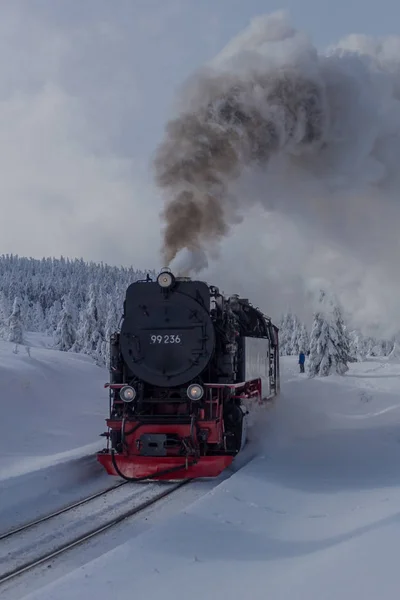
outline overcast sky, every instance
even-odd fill
[[[164,124],[171,113],[176,90],[194,70],[212,57],[255,16],[279,9],[289,9],[295,26],[307,32],[318,47],[322,48],[353,32],[375,35],[399,34],[400,5],[394,0],[367,1],[358,0],[289,0],[284,4],[263,0],[77,0],[1,0],[0,5],[0,144],[1,252],[32,256],[77,256],[89,260],[151,268],[159,266],[161,197],[152,182],[151,156],[162,137]]]

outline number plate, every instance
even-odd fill
[[[150,343],[153,344],[180,344],[182,343],[181,336],[178,334],[166,334],[162,335],[158,334],[151,334],[150,337]]]

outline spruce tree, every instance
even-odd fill
[[[61,313],[59,322],[58,322],[54,336],[55,344],[55,348],[62,351],[70,351],[75,342],[76,336],[71,310],[71,301],[66,295],[63,300],[63,307]]]
[[[101,349],[101,355],[104,363],[108,368],[110,359],[110,338],[112,334],[117,331],[121,315],[118,309],[117,304],[114,298],[109,294],[107,301],[107,318],[105,326],[105,333],[104,338]]]
[[[291,338],[290,343],[290,351],[291,355],[295,355],[299,354],[300,348],[301,327],[301,323],[296,315],[293,315],[293,319],[292,322],[293,326]]]
[[[12,342],[16,344],[21,344],[24,342],[23,329],[23,321],[21,309],[21,300],[19,297],[15,297],[12,312],[9,318],[8,323],[8,341]]]
[[[8,336],[8,321],[9,315],[8,308],[8,304],[7,300],[3,291],[0,291],[0,337],[5,338]]]
[[[352,330],[349,334],[349,340],[350,360],[353,362],[361,362],[365,360],[366,356],[366,341],[362,334],[359,330]]]
[[[305,324],[302,324],[301,327],[300,331],[299,344],[299,350],[300,350],[307,354],[310,349],[310,341],[308,333]]]
[[[320,374],[321,363],[326,349],[326,329],[323,337],[322,334],[324,321],[321,312],[315,312],[311,331],[310,342],[310,353],[307,365],[307,372],[311,378]]]
[[[330,334],[334,348],[333,355],[333,360],[337,373],[341,375],[348,371],[348,364],[350,357],[350,343],[347,327],[346,328],[340,307],[336,304],[333,310],[333,317]]]
[[[391,351],[388,355],[388,360],[391,361],[397,362],[400,358],[400,343],[397,341],[395,341],[393,345],[393,347]]]
[[[326,376],[330,375],[333,369],[340,375],[344,375],[347,371],[350,351],[349,346],[349,340],[342,314],[338,304],[334,304],[331,298],[328,298],[325,292],[321,291],[319,302],[319,309],[315,314],[311,333],[310,348],[310,354],[308,364],[308,373],[310,377],[319,376]]]
[[[288,313],[285,313],[281,319],[279,326],[280,346],[280,355],[284,356],[287,355],[288,345],[288,341],[291,335],[290,326],[290,317]]]

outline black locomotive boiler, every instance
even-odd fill
[[[104,385],[109,388],[110,412],[107,421],[107,447],[98,454],[98,460],[110,474],[134,481],[149,479],[178,479],[217,476],[229,465],[245,444],[248,403],[267,401],[280,393],[278,328],[246,299],[236,296],[224,297],[217,288],[200,281],[176,277],[168,270],[163,270],[155,282],[150,278],[132,283],[127,289],[120,330],[110,337],[110,382]]]

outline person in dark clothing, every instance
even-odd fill
[[[299,357],[300,373],[304,373],[305,371],[304,367],[305,359],[305,355],[303,351],[300,351]]]

